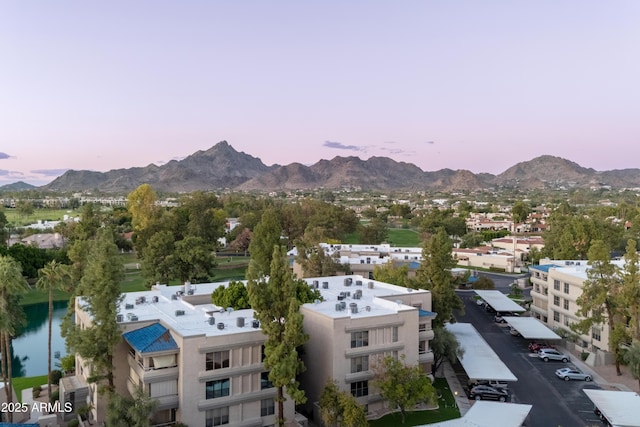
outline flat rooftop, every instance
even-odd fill
[[[526,404],[522,404],[481,401],[476,401],[463,417],[442,422],[420,426],[421,427],[493,427],[499,424],[502,427],[519,427],[523,425],[533,405]]]
[[[478,295],[492,307],[499,312],[524,312],[527,310],[516,303],[501,292],[496,290],[475,290],[476,294]]]
[[[608,420],[612,426],[621,427],[640,427],[640,396],[634,392],[582,389],[587,396]]]
[[[506,316],[502,318],[511,326],[515,329],[526,339],[553,340],[560,340],[562,338],[538,320],[532,317],[524,317]]]

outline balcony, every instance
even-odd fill
[[[419,340],[425,340],[429,341],[433,339],[434,337],[434,332],[432,329],[428,329],[428,330],[419,331]]]
[[[129,365],[135,371],[138,376],[145,384],[153,381],[177,379],[178,378],[179,370],[178,365],[165,368],[160,368],[156,369],[152,367],[145,367],[130,355],[128,358]]]
[[[434,356],[432,351],[427,351],[423,353],[420,353],[418,357],[418,361],[420,364],[431,363],[434,361]]]

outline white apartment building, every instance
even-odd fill
[[[272,388],[262,362],[264,336],[252,310],[233,310],[211,304],[211,293],[226,282],[179,286],[156,285],[151,291],[126,293],[117,313],[124,339],[117,345],[114,360],[117,393],[134,393],[137,386],[159,402],[153,421],[157,426],[179,421],[191,426],[270,426],[276,424],[276,390]],[[431,312],[431,292],[423,290],[412,290],[353,275],[306,279],[311,286],[320,290],[324,300],[302,306],[305,332],[311,337],[304,347],[304,360],[307,370],[301,377],[301,386],[307,392],[310,411],[328,380],[334,379],[343,390],[352,392],[372,416],[387,412],[388,408],[374,389],[369,387],[377,357],[382,355],[405,356],[407,364],[421,364],[428,373],[433,357],[428,343],[433,337],[431,322],[435,314]],[[72,402],[76,408],[89,402],[92,406],[91,420],[104,421],[106,409],[95,384],[87,383],[92,367],[77,355],[75,376],[61,384],[60,402]],[[292,400],[285,402],[285,416],[291,426],[305,425],[307,419],[296,413]],[[83,328],[91,323],[90,315],[83,310],[81,298],[76,300],[76,324]]]
[[[572,332],[570,325],[583,319],[576,314],[578,307],[576,301],[582,293],[583,282],[587,279],[588,261],[584,260],[562,261],[543,259],[540,265],[531,266],[531,280],[533,287],[531,291],[532,302],[531,309],[532,315],[540,320],[552,329]],[[598,354],[609,351],[608,340],[608,324],[594,326],[588,334],[580,335],[578,344],[582,349]],[[611,261],[621,267],[624,261]]]

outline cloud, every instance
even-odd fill
[[[434,145],[436,143],[433,141],[426,141],[425,143],[430,145]]]
[[[0,152],[0,159],[8,159],[12,157],[12,156],[9,155],[3,152]]]
[[[69,169],[39,169],[35,170],[31,170],[30,172],[35,174],[47,176],[58,176],[64,174]]]
[[[339,142],[329,141],[325,141],[322,146],[335,149],[354,151],[364,151],[363,147],[361,147],[353,145],[346,145]]]

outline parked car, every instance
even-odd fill
[[[476,305],[481,306],[482,306],[486,303],[485,302],[482,298],[478,298],[477,300],[476,298]]]
[[[593,379],[590,375],[583,372],[575,368],[562,368],[555,371],[556,376],[566,381],[573,380],[583,380],[587,382],[591,381]]]
[[[496,311],[490,304],[486,303],[485,304],[485,310],[488,312],[492,313],[496,313]]]
[[[468,386],[473,387],[477,385],[487,385],[494,388],[506,390],[508,389],[508,383],[504,381],[494,380],[469,380]]]
[[[529,344],[529,350],[532,352],[536,353],[540,351],[542,349],[554,349],[556,348],[552,345],[545,343],[541,343],[533,342]]]
[[[494,321],[498,323],[506,323],[506,320],[502,317],[517,316],[519,315],[517,313],[507,312],[498,312],[494,317]]]
[[[564,362],[568,362],[569,358],[562,353],[554,349],[544,348],[546,349],[541,349],[538,353],[538,357],[547,363],[549,360],[555,360]]]
[[[482,400],[497,400],[503,402],[507,401],[508,397],[508,392],[505,390],[496,388],[486,385],[478,385],[471,388],[469,394],[469,399]]]
[[[510,326],[509,332],[511,335],[516,336],[521,336],[521,335],[515,328],[511,327]]]

